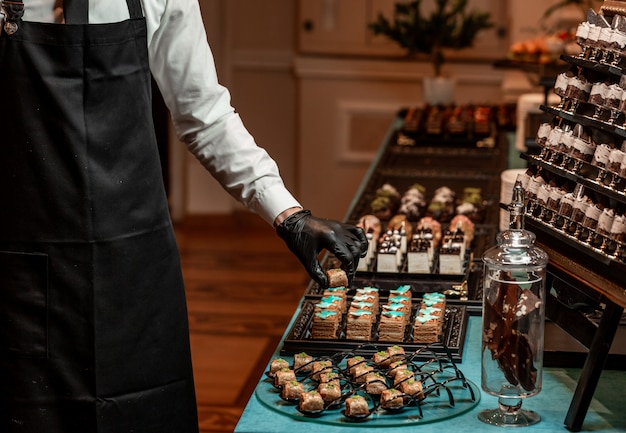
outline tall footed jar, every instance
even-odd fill
[[[483,256],[484,268],[482,338],[482,368],[481,385],[485,392],[498,398],[498,407],[479,412],[478,418],[485,423],[501,426],[523,426],[538,423],[541,417],[532,410],[522,409],[523,400],[540,392],[542,384],[545,308],[545,276],[548,257],[546,253],[534,245],[535,239],[534,233],[524,230],[524,193],[519,180],[514,187],[512,202],[509,206],[510,218],[509,229],[498,234],[497,245],[487,250]]]

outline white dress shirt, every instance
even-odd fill
[[[231,195],[271,224],[282,211],[300,205],[285,187],[275,162],[264,149],[258,147],[232,106],[228,90],[219,84],[212,54],[209,47],[197,0],[141,0],[147,24],[148,36],[148,48],[151,70],[170,111],[177,136]],[[89,0],[89,24],[118,22],[130,18],[125,0]],[[23,0],[25,5],[24,21],[54,22],[54,0]]]

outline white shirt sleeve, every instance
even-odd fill
[[[271,224],[282,211],[300,205],[284,186],[276,164],[266,151],[258,146],[231,105],[230,95],[227,89],[219,84],[212,54],[208,43],[197,0],[141,0],[148,29],[148,48],[151,70],[170,111],[177,136],[231,195]],[[130,18],[125,0],[89,0],[89,19],[91,24],[117,22]],[[24,19],[30,21],[53,22],[54,0],[27,0]]]

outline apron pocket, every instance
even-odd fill
[[[48,284],[47,255],[36,253],[24,253],[0,251],[0,348],[3,352],[25,357],[43,358],[47,357],[47,318]]]

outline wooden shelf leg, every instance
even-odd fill
[[[586,359],[571,403],[565,421],[565,425],[569,431],[578,432],[581,430],[583,422],[597,386],[602,371],[624,310],[623,308],[609,301],[606,305],[591,345]]]

